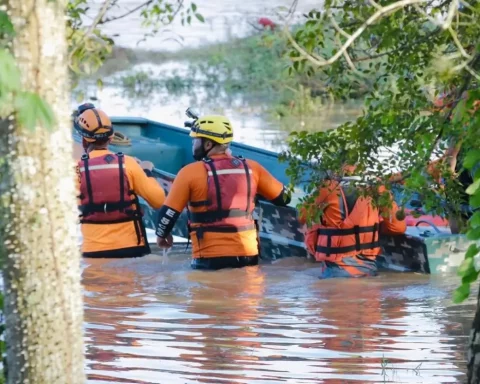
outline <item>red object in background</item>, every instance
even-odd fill
[[[275,29],[276,25],[271,19],[264,17],[263,17],[258,20],[258,23],[264,27],[265,28],[270,27],[272,30]]]
[[[414,226],[418,223],[417,222],[422,220],[426,220],[432,223],[436,226],[448,226],[449,224],[448,220],[445,219],[439,216],[426,215],[422,215],[417,218],[414,217],[408,214],[413,211],[405,208],[405,213],[407,214],[406,218],[405,218],[407,227],[408,226]],[[427,226],[430,224],[424,223],[420,223],[419,226]]]

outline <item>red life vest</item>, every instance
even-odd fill
[[[207,212],[193,212],[189,209],[190,223],[195,226],[190,229],[196,232],[199,240],[203,237],[203,232],[219,232],[230,233],[251,230],[256,228],[252,215],[255,207],[255,198],[257,186],[252,176],[252,171],[248,166],[245,159],[241,157],[226,157],[213,159],[207,158],[203,160],[207,172],[208,194],[206,201],[189,202],[189,208],[207,206]]]
[[[116,154],[110,154],[90,159],[88,154],[83,154],[78,164],[81,177],[80,188],[80,194],[81,204],[79,208],[81,212],[80,219],[80,223],[109,224],[141,220],[142,213],[139,210],[138,198],[130,188],[129,181],[124,166],[124,156],[121,152]]]
[[[339,184],[332,193],[339,193],[338,201],[343,220],[340,227],[327,227],[323,222],[319,225],[315,227],[317,234],[315,253],[315,259],[318,261],[326,261],[335,262],[346,256],[354,256],[361,254],[374,257],[380,253],[379,242],[379,211],[371,205],[371,198],[357,197],[355,193],[346,196],[343,188]]]

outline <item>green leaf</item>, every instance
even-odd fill
[[[195,12],[197,8],[197,5],[194,3],[192,3],[191,6],[192,11]]]
[[[480,179],[478,179],[467,188],[466,191],[467,194],[471,195],[475,194],[480,187]]]
[[[0,92],[7,92],[18,91],[21,85],[20,80],[20,72],[17,67],[14,59],[12,55],[7,51],[3,49],[0,49]]]
[[[3,34],[12,36],[14,33],[14,27],[8,15],[5,11],[0,11],[0,34]]]
[[[37,124],[46,129],[50,129],[54,127],[55,119],[54,114],[49,105],[37,94],[29,92],[22,92],[17,95],[15,99],[15,105],[17,112],[17,120],[19,124],[29,130],[33,131],[37,125]]]
[[[204,17],[200,14],[199,13],[195,13],[195,17],[201,22],[204,23],[202,22],[206,22],[205,21]]]
[[[462,99],[457,105],[454,111],[452,122],[455,124],[460,122],[465,118],[466,114],[466,99]]]
[[[477,245],[478,244],[471,244],[468,249],[465,255],[465,259],[473,259],[473,258],[480,250]]]
[[[97,79],[96,83],[98,88],[101,90],[103,89],[104,84],[102,80],[103,79],[98,78],[100,79]]]
[[[460,266],[458,267],[457,274],[459,276],[463,276],[468,274],[473,267],[474,270],[474,262],[473,258],[465,258],[462,262]]]
[[[475,209],[480,207],[480,194],[474,194],[476,195],[472,195],[469,200],[471,207]]]
[[[470,169],[480,162],[480,150],[476,149],[477,150],[469,150],[466,155],[464,160],[463,165],[465,168]]]
[[[480,211],[476,211],[478,212],[475,212],[471,218],[470,217],[469,223],[472,228],[480,227]]]
[[[473,240],[479,240],[480,238],[480,227],[478,227],[476,228],[471,229],[467,232],[466,237],[469,240],[475,241]]]
[[[464,283],[454,291],[453,295],[453,299],[454,303],[460,303],[464,301],[469,296],[470,292],[470,284],[468,283]]]

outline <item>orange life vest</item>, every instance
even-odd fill
[[[80,195],[81,205],[78,207],[81,213],[80,218],[80,223],[101,224],[110,224],[134,221],[136,222],[135,228],[137,233],[138,243],[140,243],[142,235],[146,238],[138,198],[131,189],[124,165],[124,157],[122,153],[117,153],[93,158],[89,158],[88,154],[83,154],[78,164],[80,175]]]
[[[379,211],[372,206],[370,197],[365,198],[361,196],[357,198],[354,194],[350,194],[347,199],[344,189],[339,184],[332,193],[338,193],[338,202],[342,216],[342,221],[340,227],[327,227],[323,221],[315,227],[317,237],[314,256],[317,261],[328,261],[335,262],[346,256],[354,256],[361,254],[374,257],[380,253],[379,242]]]
[[[203,237],[203,232],[216,232],[231,233],[251,230],[256,228],[253,218],[255,203],[254,199],[257,191],[257,186],[252,175],[252,171],[243,157],[228,157],[215,159],[207,158],[203,160],[207,172],[208,196],[206,201],[189,201],[188,206],[190,230],[195,231],[199,242]],[[207,206],[207,212],[192,212],[192,207]]]

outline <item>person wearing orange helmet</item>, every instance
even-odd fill
[[[161,207],[165,199],[165,192],[152,175],[153,165],[150,161],[140,163],[135,159],[120,152],[114,153],[108,150],[108,146],[113,136],[114,132],[111,120],[105,112],[97,108],[92,104],[88,103],[80,106],[74,119],[74,128],[82,138],[84,153],[77,165],[79,196],[80,221],[83,238],[82,251],[83,257],[108,258],[140,257],[149,254],[150,250],[143,221],[138,196],[144,198],[150,206],[156,209]]]

